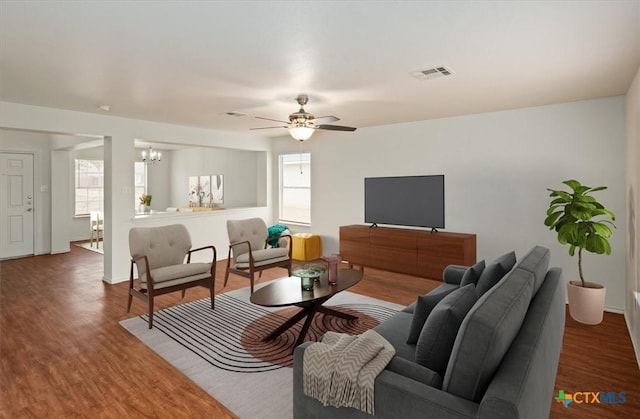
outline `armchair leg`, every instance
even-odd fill
[[[214,309],[215,302],[214,298],[215,294],[214,289],[215,291],[215,277],[212,281],[210,288],[210,294],[211,304],[211,308]]]
[[[186,294],[186,289],[182,289],[182,298],[184,298]]]
[[[127,306],[127,312],[130,312],[130,310],[132,303],[133,296],[131,292],[131,289],[129,289],[129,292]]]
[[[226,266],[224,282],[223,287],[226,287],[228,281],[229,275],[230,263],[230,259],[227,259],[227,266]]]
[[[148,319],[149,317],[148,324],[148,328],[151,329],[153,325],[153,316],[154,300],[153,296],[149,295],[148,298]]]

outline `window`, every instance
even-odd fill
[[[98,211],[103,212],[104,172],[104,164],[103,160],[91,160],[75,159],[75,216],[87,215],[92,211]]]
[[[284,222],[290,222],[306,224],[311,224],[311,219],[310,212],[311,212],[310,153],[303,153],[301,154],[292,154],[280,155],[279,164],[280,189],[279,212],[279,219]]]
[[[144,194],[146,194],[147,186],[147,173],[146,169],[147,167],[144,162],[135,162],[134,171],[134,201],[134,208],[137,208],[140,203],[139,198]]]

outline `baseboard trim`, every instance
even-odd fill
[[[624,310],[623,310],[616,308],[609,307],[605,307],[604,310],[605,312],[609,312],[619,314],[625,314]]]
[[[626,312],[624,313],[625,323],[627,327],[634,352],[639,369],[640,367],[640,348],[636,343],[630,326],[631,324],[628,317]]]
[[[624,310],[618,308],[605,306],[604,309],[605,312],[609,312],[617,314],[625,314]],[[568,300],[565,299],[565,305],[569,306],[568,305]]]

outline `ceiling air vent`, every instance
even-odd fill
[[[417,71],[409,73],[414,77],[419,80],[431,79],[444,76],[449,76],[453,74],[452,70],[445,66],[436,67]]]

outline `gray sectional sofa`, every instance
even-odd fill
[[[515,264],[515,253],[509,253],[486,265],[482,262],[470,267],[450,266],[445,271],[443,284],[374,329],[396,348],[396,355],[375,381],[375,416],[382,418],[483,418],[491,419],[543,418],[549,415],[564,330],[565,314],[565,296],[561,270],[557,268],[548,269],[550,254],[548,249],[536,246]],[[303,358],[308,342],[296,347],[294,359],[293,404],[294,419],[328,418],[366,418],[372,416],[354,408],[324,406],[318,401],[303,394]],[[411,333],[417,343],[407,343]]]

